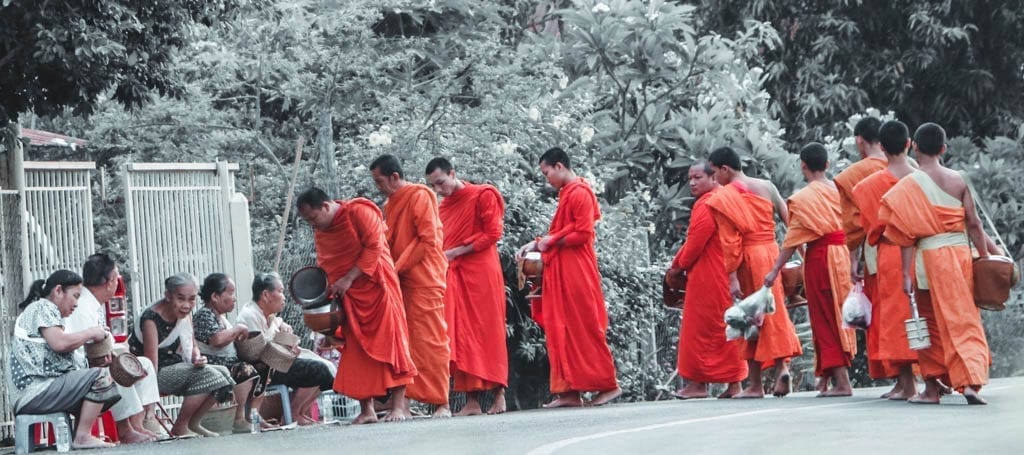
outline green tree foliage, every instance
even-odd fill
[[[767,89],[772,95],[772,114],[782,121],[793,144],[818,139],[838,132],[834,126],[848,116],[871,106],[893,111],[913,128],[928,120],[944,125],[952,135],[974,136],[1013,135],[1022,118],[1020,107],[1024,98],[1024,9],[1018,0],[897,0],[768,1],[704,0],[698,2],[704,29],[724,33],[744,27],[748,20],[769,21],[783,40],[777,49],[765,49],[759,58],[767,68]]]
[[[113,98],[129,107],[140,107],[152,92],[167,96],[179,95],[182,89],[171,69],[172,58],[185,41],[192,23],[212,24],[228,16],[241,0],[165,2],[158,1],[50,2],[16,0],[4,0],[0,9],[0,124],[17,118],[19,114],[30,109],[40,115],[57,114],[67,106],[82,114],[92,113],[97,98],[111,89]]]

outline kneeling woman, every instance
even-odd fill
[[[200,352],[206,356],[209,363],[227,367],[236,383],[234,394],[237,405],[233,428],[234,433],[247,433],[251,430],[246,418],[246,411],[252,404],[252,399],[261,395],[269,369],[261,363],[256,366],[239,359],[233,343],[248,337],[249,330],[244,324],[230,325],[225,315],[235,309],[235,284],[230,277],[222,273],[215,273],[206,277],[200,289],[199,295],[205,305],[193,315],[193,324],[195,336]]]
[[[92,436],[90,432],[97,417],[121,398],[106,368],[79,368],[74,361],[74,351],[86,343],[103,341],[107,334],[103,328],[95,327],[72,333],[65,333],[63,329],[64,321],[74,310],[81,292],[83,279],[77,274],[67,270],[57,270],[46,280],[38,280],[32,284],[28,298],[18,306],[24,311],[16,318],[9,369],[14,387],[12,393],[15,414],[43,414],[67,412],[77,415],[75,434],[72,446],[77,449],[114,446]]]
[[[235,384],[226,368],[218,365],[207,365],[207,359],[199,351],[194,339],[191,313],[195,305],[198,292],[198,283],[190,274],[178,274],[165,279],[165,297],[142,312],[135,332],[129,341],[132,352],[149,358],[157,368],[158,384],[161,395],[185,396],[172,430],[175,436],[219,436],[200,425],[203,415],[217,402],[230,401],[232,389]]]
[[[321,391],[332,389],[334,373],[331,369],[332,364],[303,349],[299,356],[287,373],[273,372],[270,378],[270,384],[283,384],[295,389],[295,397],[291,400],[292,414],[300,425],[308,425],[316,423],[311,417],[310,409],[312,404]],[[280,277],[272,273],[258,273],[255,278],[252,289],[254,302],[247,304],[239,313],[238,322],[247,326],[249,330],[259,330],[270,341],[281,331],[292,333],[292,328],[277,315],[284,307],[285,298]]]

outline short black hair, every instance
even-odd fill
[[[258,302],[262,296],[262,292],[270,290],[274,290],[276,283],[281,282],[280,276],[274,272],[264,273],[266,272],[256,273],[252,286],[252,297],[253,301]]]
[[[438,157],[433,159],[427,164],[425,174],[429,175],[438,169],[439,169],[446,174],[450,173],[454,168],[448,159],[442,157]]]
[[[946,133],[940,125],[929,122],[918,127],[914,134],[914,141],[917,145],[920,152],[930,156],[935,156],[939,155],[946,141]]]
[[[109,281],[109,276],[116,266],[116,264],[107,254],[101,253],[97,253],[89,256],[83,266],[82,276],[84,286],[88,287],[104,285]]]
[[[40,279],[33,282],[30,287],[29,293],[25,299],[17,307],[23,310],[30,304],[42,298],[48,297],[59,285],[65,289],[72,286],[81,285],[83,281],[82,277],[72,271],[62,269],[54,272],[45,280]]]
[[[817,142],[810,142],[800,149],[800,159],[811,172],[822,172],[827,168],[828,160],[828,154],[825,146]]]
[[[716,149],[709,155],[708,160],[713,166],[718,167],[727,166],[737,171],[742,170],[742,166],[740,157],[738,153],[730,147],[724,146]]]
[[[567,153],[562,149],[558,147],[552,147],[542,154],[538,161],[539,164],[545,164],[549,166],[553,166],[556,164],[560,163],[567,169],[572,169],[570,159]]]
[[[714,171],[709,162],[705,160],[697,160],[691,164],[690,168],[698,167],[708,176],[713,176]]]
[[[204,303],[209,303],[214,294],[221,294],[227,290],[230,280],[229,276],[223,273],[212,273],[206,277],[199,290],[199,296]]]
[[[404,175],[398,158],[393,155],[386,154],[379,156],[373,160],[369,168],[372,172],[375,168],[381,175],[388,176],[398,173],[399,177],[404,179]]]
[[[880,128],[882,123],[878,118],[871,116],[861,118],[854,127],[854,136],[859,137],[870,143],[877,143],[880,139]]]
[[[324,191],[316,187],[311,187],[301,192],[296,200],[296,207],[299,208],[306,206],[311,209],[318,209],[326,203],[330,201],[330,199]]]
[[[896,156],[903,154],[906,150],[907,142],[909,138],[909,129],[905,124],[897,120],[889,120],[882,125],[879,130],[879,141],[884,152],[889,155]]]

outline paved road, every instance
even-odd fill
[[[816,399],[812,393],[798,393],[783,399],[769,398],[751,401],[721,400],[670,401],[616,404],[601,408],[516,412],[503,415],[443,420],[419,419],[409,423],[371,425],[363,427],[335,426],[197,440],[177,441],[133,447],[129,446],[96,453],[199,454],[284,454],[390,453],[424,455],[448,453],[523,454],[685,453],[797,454],[801,453],[912,454],[1024,454],[1024,378],[996,379],[982,392],[991,405],[969,407],[960,395],[946,399],[942,406],[913,405],[876,399],[883,389],[858,389],[851,398]]]

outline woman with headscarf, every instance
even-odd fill
[[[217,402],[227,402],[231,397],[232,388],[235,384],[227,368],[219,365],[208,365],[208,359],[200,353],[194,339],[192,323],[192,311],[195,305],[199,287],[194,276],[183,272],[165,279],[165,297],[152,305],[140,314],[135,332],[128,342],[134,354],[147,356],[157,368],[158,382],[161,395],[176,395],[185,397],[172,428],[173,435],[180,437],[219,436],[200,425],[203,415]]]
[[[71,446],[76,449],[99,448],[115,446],[91,435],[91,429],[97,417],[121,398],[106,367],[78,368],[74,359],[75,350],[87,343],[101,342],[110,335],[100,326],[73,333],[65,333],[63,320],[73,312],[81,292],[83,279],[77,274],[67,270],[57,270],[45,280],[37,280],[31,286],[29,296],[18,306],[23,310],[15,322],[9,368],[13,385],[14,414],[46,414],[60,412],[68,412],[77,416],[75,434]]]

